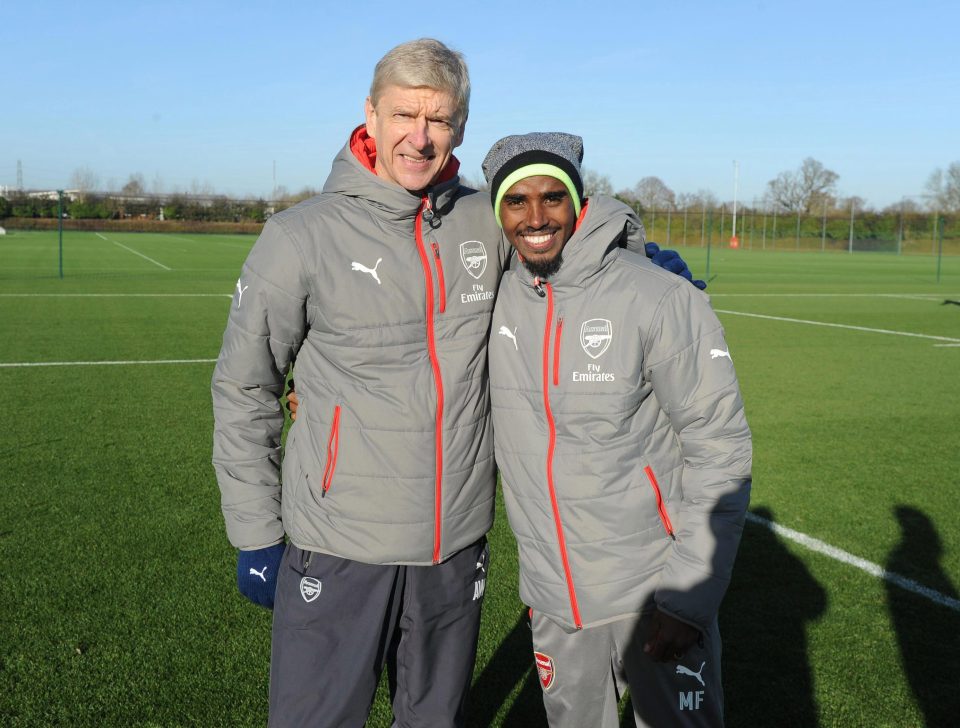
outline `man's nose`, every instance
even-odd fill
[[[535,229],[542,227],[547,223],[547,216],[545,206],[539,201],[534,201],[528,204],[526,220],[528,227]]]
[[[414,120],[411,128],[407,136],[408,141],[418,150],[422,150],[430,145],[429,126],[428,121],[424,117],[419,117]]]

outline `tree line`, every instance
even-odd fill
[[[851,208],[859,212],[895,213],[921,213],[925,209],[932,212],[949,213],[960,213],[960,161],[951,163],[945,170],[938,168],[931,173],[920,196],[926,204],[908,198],[879,210],[873,210],[866,200],[858,196],[842,196],[836,191],[840,176],[812,157],[807,157],[797,169],[782,172],[767,183],[764,196],[757,207],[764,211],[807,215],[818,214],[829,216],[850,213]],[[608,177],[587,170],[583,176],[586,194],[603,194],[614,195],[641,213],[648,211],[660,212],[719,208],[721,203],[710,190],[700,190],[694,193],[675,193],[661,178],[654,176],[644,177],[632,187],[614,193]]]
[[[308,186],[293,195],[282,187],[274,191],[273,199],[238,199],[216,194],[209,187],[195,184],[191,192],[147,192],[143,175],[133,173],[117,193],[97,192],[98,178],[89,169],[81,168],[72,173],[70,199],[64,199],[64,215],[76,219],[117,219],[140,218],[213,222],[263,222],[272,214],[318,193]],[[951,163],[946,169],[935,169],[926,181],[923,205],[910,198],[873,212],[864,199],[857,196],[840,196],[837,191],[839,175],[812,157],[807,157],[797,169],[782,172],[767,183],[759,211],[835,217],[853,211],[886,214],[919,214],[926,210],[942,213],[960,213],[960,161]],[[617,197],[635,209],[638,213],[718,209],[722,205],[714,193],[704,189],[691,193],[676,193],[658,176],[646,176],[631,187],[615,192],[608,176],[584,168],[583,175],[585,195],[605,194]],[[0,198],[0,218],[57,218],[58,200],[16,192]],[[484,186],[466,178],[465,183],[483,190]]]

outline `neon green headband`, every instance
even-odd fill
[[[512,172],[503,180],[497,192],[494,204],[495,215],[498,225],[502,228],[502,223],[500,215],[500,204],[509,189],[520,180],[535,176],[547,176],[557,179],[562,182],[567,189],[573,202],[576,217],[580,217],[581,209],[581,201],[575,185],[568,174],[557,166],[544,163],[534,163],[517,169]]]

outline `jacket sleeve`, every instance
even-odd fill
[[[721,326],[709,304],[707,296],[692,286],[681,284],[673,287],[663,300],[654,320],[646,349],[646,374],[677,436],[682,454],[681,498],[674,501],[675,539],[654,598],[659,609],[702,629],[707,629],[716,617],[730,578],[742,531],[751,487],[752,445],[735,371]]]
[[[281,401],[286,374],[306,333],[306,308],[305,265],[297,247],[280,222],[272,220],[268,222],[244,264],[231,302],[229,318],[212,380],[212,394],[214,418],[213,462],[221,494],[221,504],[230,543],[241,549],[255,549],[275,544],[283,540],[280,504],[280,444],[284,418]]]

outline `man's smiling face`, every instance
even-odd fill
[[[463,122],[457,118],[455,102],[451,93],[430,88],[389,86],[381,94],[376,105],[368,98],[365,104],[367,133],[376,141],[377,150],[375,170],[380,177],[397,184],[414,193],[420,192],[435,182],[452,157],[453,150],[463,141]]]
[[[562,249],[573,233],[577,218],[573,201],[566,186],[558,179],[548,176],[533,176],[518,181],[504,194],[500,204],[500,216],[504,233],[522,257],[525,265],[533,274],[545,278],[556,272],[560,264]]]

